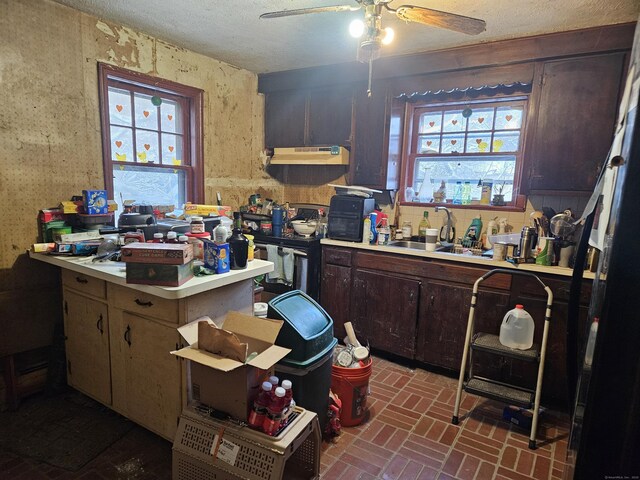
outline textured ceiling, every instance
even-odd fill
[[[261,20],[259,14],[280,10],[344,4],[358,6],[355,0],[111,0],[54,0],[60,3],[108,21],[120,23],[174,44],[258,73],[270,72],[352,61],[356,58],[357,41],[348,35],[348,24],[355,18],[362,18],[363,12],[330,12]],[[411,4],[483,19],[487,25],[486,31],[476,37],[427,26],[402,22],[390,13],[383,13],[383,27],[392,26],[396,33],[395,41],[383,49],[382,56],[398,55],[539,34],[636,21],[640,13],[640,0],[397,0],[390,5],[395,8],[404,4]]]

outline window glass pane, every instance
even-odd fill
[[[441,153],[462,153],[464,150],[464,134],[447,134],[442,136]]]
[[[113,172],[114,198],[119,199],[134,200],[138,202],[145,202],[154,205],[173,205],[177,208],[181,208],[185,202],[186,180],[186,175],[183,170],[131,165],[116,165]]]
[[[131,103],[130,94],[128,91],[110,87],[108,89],[109,117],[111,124],[124,125],[131,126]]]
[[[522,125],[522,117],[523,111],[522,107],[516,107],[507,106],[503,107],[498,107],[496,110],[495,130],[508,129],[520,129]]]
[[[489,152],[489,148],[491,143],[491,133],[481,133],[471,134],[471,132],[467,138],[466,153],[484,153]]]
[[[468,130],[491,130],[493,125],[494,108],[473,108],[472,113],[468,120]]]
[[[418,153],[422,154],[429,153],[439,153],[440,143],[440,135],[429,135],[427,136],[422,136],[419,138]]]
[[[179,104],[170,100],[163,99],[163,101],[160,107],[161,115],[161,128],[163,132],[179,133],[183,133],[182,122],[182,117]]]
[[[135,160],[133,150],[133,137],[131,128],[112,126],[110,127],[112,160],[122,162],[134,162]]]
[[[136,154],[138,163],[159,163],[159,154],[158,133],[141,130],[136,130]]]
[[[177,135],[162,133],[162,163],[170,165],[183,165],[183,140],[182,136],[177,136]]]
[[[421,116],[420,121],[420,126],[419,133],[433,133],[440,132],[441,126],[442,116],[440,112],[430,112],[432,113],[427,113]]]
[[[152,104],[150,95],[146,95],[135,92],[134,96],[135,118],[135,124],[136,128],[143,128],[147,129],[158,130],[158,121],[157,117],[158,113],[158,108]]]
[[[462,115],[462,110],[452,110],[448,111],[444,114],[443,127],[443,132],[451,132],[464,131],[466,127],[466,119]]]
[[[495,132],[492,147],[494,152],[516,152],[519,146],[520,132]]]

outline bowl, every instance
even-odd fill
[[[299,235],[308,236],[314,234],[316,229],[317,223],[316,221],[295,220],[291,222],[295,232]]]

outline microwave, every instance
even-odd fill
[[[327,236],[332,239],[359,242],[362,241],[363,229],[363,220],[375,209],[375,199],[355,195],[335,195],[331,198],[328,219],[328,225]]]

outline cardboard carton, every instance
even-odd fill
[[[179,265],[161,264],[135,263],[128,262],[126,265],[126,282],[133,284],[155,285],[175,287],[183,284],[193,277],[193,262]]]
[[[274,345],[283,321],[261,318],[230,311],[226,316],[221,328],[234,335],[236,340],[226,334],[222,336],[226,339],[220,342],[212,341],[211,329],[217,328],[210,319],[206,318],[186,325],[177,329],[190,346],[170,353],[191,361],[191,390],[193,399],[240,420],[247,421],[250,409],[262,382],[273,373],[274,365],[289,353],[290,349]],[[217,354],[201,348],[202,342],[215,349],[222,348]],[[237,356],[239,351],[246,358],[242,361],[228,357]],[[233,343],[227,347],[223,346],[230,338]]]
[[[107,190],[82,190],[83,196],[84,209],[85,213],[90,214],[104,214],[108,213]]]
[[[149,243],[144,243],[134,242],[123,246],[121,250],[122,254],[121,257],[123,262],[163,264],[176,265],[185,264],[193,260],[193,244]]]

